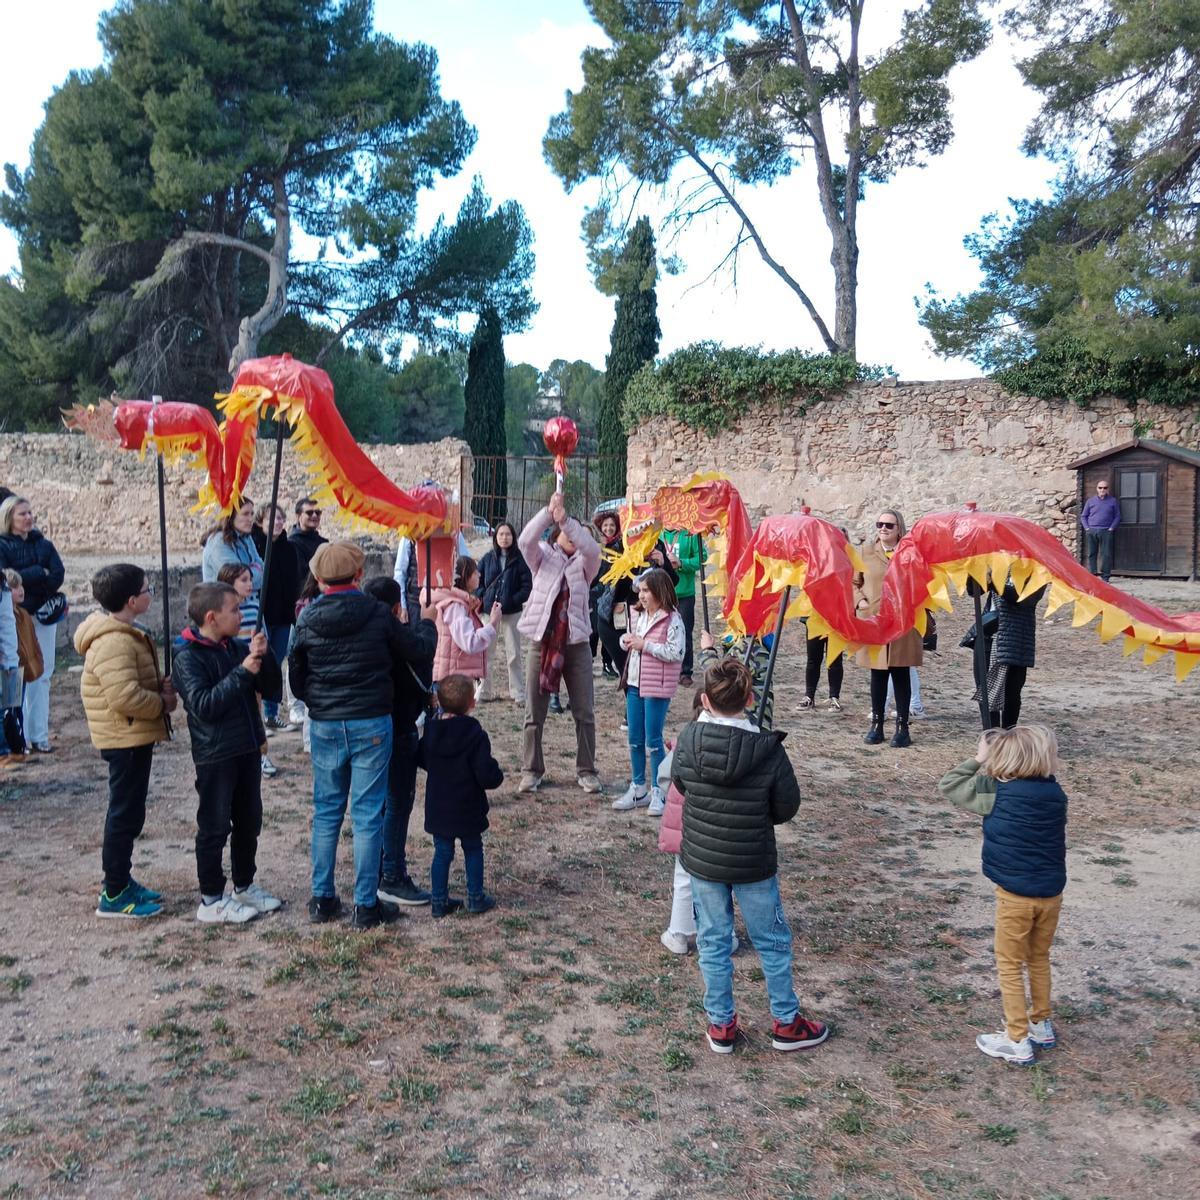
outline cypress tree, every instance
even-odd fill
[[[601,487],[606,497],[624,496],[626,488],[626,465],[627,437],[623,417],[623,401],[628,383],[641,367],[655,358],[661,332],[657,316],[655,241],[649,221],[643,217],[636,222],[613,273],[618,281],[616,310],[606,365],[605,386],[597,420]]]
[[[493,525],[507,514],[507,472],[504,398],[505,359],[500,318],[495,308],[487,305],[481,313],[469,348],[465,398],[464,435],[474,456],[474,512]]]

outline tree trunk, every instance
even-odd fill
[[[239,326],[238,340],[230,358],[228,368],[230,375],[234,376],[243,361],[257,356],[259,342],[262,336],[275,327],[286,313],[287,303],[287,276],[290,251],[290,207],[284,177],[280,175],[273,180],[275,233],[269,260],[269,276],[266,297],[260,309],[242,319]]]
[[[835,280],[835,307],[834,338],[838,352],[856,359],[857,289],[858,246],[855,235],[843,223],[839,229],[832,230],[834,245],[831,257]]]

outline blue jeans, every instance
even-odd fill
[[[348,801],[351,812],[355,872],[354,905],[368,908],[377,902],[384,814],[392,739],[391,716],[343,721],[311,720],[311,754],[313,775],[312,870],[312,896],[330,898],[336,895],[335,876],[337,845]]]
[[[431,865],[431,890],[433,903],[445,903],[448,897],[449,872],[455,851],[455,839],[433,835],[434,849]],[[458,838],[462,847],[468,897],[477,900],[484,894],[484,860],[481,834]]]
[[[662,698],[640,697],[637,687],[629,687],[626,697],[628,736],[633,783],[638,786],[646,785],[646,752],[648,744],[650,753],[651,785],[657,787],[658,771],[665,758],[664,726],[670,703],[670,699]]]
[[[753,883],[729,885],[705,880],[692,876],[693,900],[697,925],[697,945],[700,970],[705,983],[704,1006],[709,1019],[715,1025],[728,1025],[736,1013],[732,989],[731,937],[733,930],[733,901],[736,897],[750,939],[758,954],[765,979],[771,1015],[785,1024],[794,1020],[799,1010],[799,1003],[792,984],[792,934],[782,907],[777,876]]]
[[[382,877],[391,882],[398,882],[407,874],[406,845],[410,818],[415,799],[419,735],[415,729],[403,730],[394,727],[392,752],[389,766],[385,812],[383,825],[382,864]]]
[[[288,651],[293,627],[289,625],[264,625],[264,630],[270,650],[282,670],[287,661]],[[278,694],[271,696],[264,696],[263,703],[264,715],[269,718],[277,717],[283,695],[282,682]]]

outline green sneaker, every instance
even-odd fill
[[[147,918],[161,914],[162,908],[160,904],[145,900],[135,890],[136,885],[131,882],[115,897],[110,897],[102,890],[95,913],[100,918]]]
[[[129,881],[129,887],[140,901],[153,904],[160,904],[163,898],[161,893],[145,887],[131,877]]]

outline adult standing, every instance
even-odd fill
[[[494,603],[500,603],[502,613],[500,631],[494,646],[505,643],[509,691],[512,701],[523,705],[525,700],[525,685],[520,631],[518,627],[522,610],[532,591],[532,574],[518,547],[515,527],[508,520],[502,520],[493,532],[493,549],[485,554],[479,565],[480,585],[476,594],[481,598],[481,611],[490,611]],[[480,696],[482,700],[493,699],[493,673],[489,667]]]
[[[1106,480],[1099,480],[1096,485],[1096,495],[1088,499],[1084,505],[1080,517],[1081,524],[1085,534],[1089,572],[1099,575],[1106,583],[1111,576],[1114,532],[1121,522],[1120,502],[1110,494],[1110,483]]]
[[[885,740],[883,728],[889,677],[894,689],[897,713],[895,730],[890,745],[899,748],[911,746],[910,724],[911,681],[909,668],[922,666],[922,636],[913,627],[885,646],[882,652],[882,666],[876,667],[866,647],[856,654],[856,664],[870,669],[871,725],[863,740],[870,744],[880,744]],[[854,575],[853,588],[857,615],[867,617],[878,615],[883,591],[883,580],[899,540],[906,532],[905,520],[897,509],[881,511],[876,520],[876,537],[862,552],[864,571]]]
[[[268,506],[262,506],[251,533],[257,550],[265,562],[267,542],[266,526],[269,522],[272,528],[273,545],[270,576],[261,599],[261,604],[267,641],[274,657],[281,666],[286,663],[292,628],[295,622],[296,606],[303,578],[300,553],[288,535],[284,511],[277,507],[270,514]],[[280,707],[284,693],[281,670],[281,686],[277,693],[264,693],[264,716],[267,735],[271,736],[290,727],[288,721],[280,717]]]
[[[1035,665],[1036,643],[1036,608],[1048,588],[1043,586],[1022,600],[1014,584],[1008,579],[1003,588],[996,593],[995,604],[998,619],[994,636],[991,640],[989,668],[987,674],[987,690],[992,727],[1010,728],[1017,724],[1021,710],[1022,692],[1028,669]]]
[[[670,565],[677,571],[678,579],[675,588],[678,611],[682,619],[686,635],[685,651],[679,683],[683,686],[692,686],[696,588],[696,576],[702,569],[707,556],[702,536],[678,530],[665,530],[663,537]]]
[[[600,569],[600,549],[586,527],[567,515],[562,495],[555,492],[547,506],[534,515],[521,534],[517,544],[532,573],[533,588],[519,623],[520,633],[529,641],[526,676],[526,703],[523,752],[523,772],[518,791],[535,792],[544,778],[543,730],[551,696],[563,681],[567,688],[577,739],[576,771],[578,784],[585,792],[598,793],[602,789],[595,765],[594,697],[590,648],[589,587]],[[548,529],[552,534],[551,540],[541,540]]]
[[[616,631],[614,621],[615,604],[611,595],[612,587],[601,582],[599,571],[590,589],[590,613],[592,628],[591,648],[593,660],[599,645],[602,662],[602,672],[605,678],[617,679],[620,672],[613,659],[610,647],[616,645],[619,649],[619,636]],[[603,548],[617,555],[622,551],[620,518],[617,513],[610,511],[599,511],[593,515],[593,522],[600,536]]]
[[[313,498],[306,496],[298,499],[294,507],[296,522],[289,534],[288,540],[295,549],[300,566],[300,576],[302,581],[308,569],[312,557],[318,548],[327,541],[319,532],[322,511]]]
[[[37,679],[26,685],[23,707],[25,740],[36,753],[50,753],[49,728],[50,686],[54,670],[58,624],[66,614],[66,600],[60,591],[65,575],[64,566],[52,542],[36,529],[33,511],[28,500],[18,495],[10,495],[0,505],[0,569],[13,569],[20,573],[24,590],[23,609],[33,616],[37,641],[43,658],[43,671]]]
[[[226,516],[206,534],[203,540],[202,577],[203,582],[217,582],[219,569],[228,562],[250,567],[253,597],[261,604],[263,561],[255,543],[252,532],[255,518],[255,508],[252,500],[243,496],[238,507],[233,513]]]

